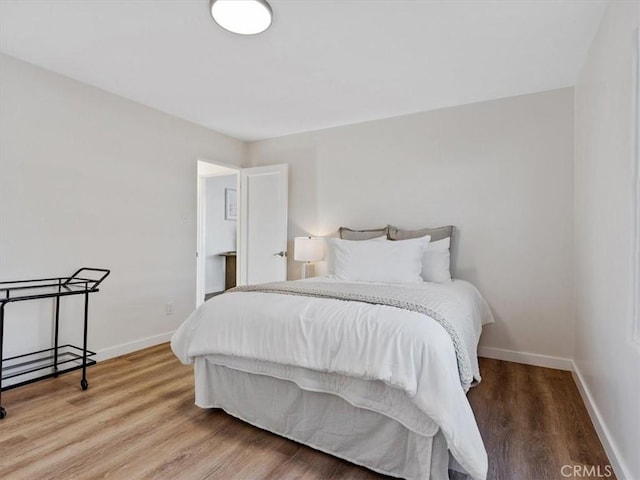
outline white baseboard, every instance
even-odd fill
[[[96,352],[96,361],[102,361],[130,353],[139,350],[167,342],[171,339],[174,331],[173,331],[137,340],[123,344],[107,348]]]
[[[516,351],[497,348],[480,346],[478,349],[478,355],[482,357],[501,360],[530,365],[569,371],[573,371],[573,363],[571,359]]]
[[[597,434],[602,444],[614,470],[618,480],[631,480],[632,478],[627,467],[622,461],[611,435],[597,407],[580,371],[574,361],[571,361],[572,367],[572,375],[594,426]]]

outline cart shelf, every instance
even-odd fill
[[[47,378],[56,377],[61,374],[82,368],[82,378],[80,383],[83,390],[87,390],[86,368],[97,363],[92,357],[96,354],[87,348],[88,312],[89,294],[99,292],[98,287],[109,274],[111,270],[95,268],[82,267],[69,277],[61,277],[0,282],[0,357],[1,361],[0,376],[0,420],[6,417],[6,411],[2,405],[2,392],[6,390]],[[5,314],[5,307],[12,302],[51,298],[55,301],[54,343],[53,347],[8,358],[2,358]],[[75,295],[84,295],[84,314],[83,347],[68,344],[59,346],[59,320],[60,298]]]
[[[79,347],[69,344],[58,347],[57,365],[55,361],[55,347],[8,358],[2,360],[2,373],[3,385],[2,390],[4,391],[47,378],[55,377],[65,373],[83,368],[83,350]],[[87,351],[87,366],[95,365],[96,361],[90,357],[95,356],[95,352]]]

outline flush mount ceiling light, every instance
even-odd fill
[[[272,10],[266,0],[210,0],[210,6],[211,14],[216,23],[224,29],[234,33],[245,35],[252,35],[260,33],[268,29],[272,21]]]

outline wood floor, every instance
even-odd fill
[[[144,479],[188,480],[195,479],[318,479],[381,479],[385,477],[255,428],[221,412],[203,410],[194,406],[192,368],[181,365],[165,344],[99,364],[89,369],[89,391],[81,391],[77,372],[5,392],[2,401],[9,414],[0,424],[0,478],[4,480],[93,479],[131,480]],[[565,478],[559,473],[562,465],[609,465],[570,373],[481,358],[482,383],[469,394],[489,456],[489,480],[553,480]]]

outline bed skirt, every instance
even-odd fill
[[[439,430],[432,436],[421,435],[410,430],[391,418],[374,411],[356,407],[337,395],[304,390],[293,382],[255,373],[249,373],[213,363],[204,357],[197,357],[194,362],[196,405],[202,408],[220,408],[229,414],[255,426],[380,473],[391,476],[411,480],[444,480],[449,479],[450,457],[444,436]]]

